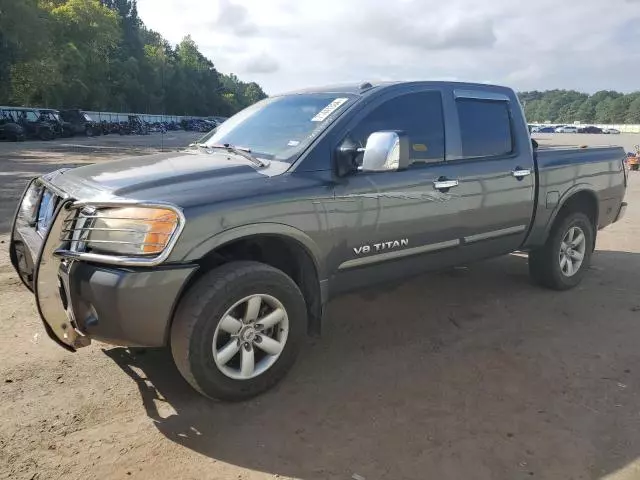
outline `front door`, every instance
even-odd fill
[[[345,178],[335,188],[335,199],[327,205],[336,237],[341,239],[329,260],[329,268],[333,275],[332,288],[335,293],[369,284],[405,277],[432,268],[455,262],[455,251],[460,243],[461,227],[458,216],[461,200],[437,182],[450,176],[455,168],[445,163],[445,142],[442,99],[441,92],[431,90],[406,93],[382,99],[355,118],[344,135],[363,147],[370,133],[387,130],[401,130],[409,137],[412,164],[406,170],[383,172],[359,172]]]

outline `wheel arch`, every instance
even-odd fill
[[[581,211],[585,213],[590,219],[594,228],[594,235],[598,229],[598,221],[600,208],[598,195],[591,185],[585,184],[577,185],[570,189],[563,195],[548,222],[546,229],[547,236],[557,219],[562,217],[566,212]]]
[[[207,272],[216,267],[232,261],[251,260],[267,264],[284,272],[292,278],[303,294],[307,307],[309,334],[320,334],[323,306],[327,299],[327,294],[324,265],[320,258],[320,250],[316,243],[304,232],[284,224],[257,224],[233,228],[209,238],[190,251],[184,260],[201,266],[183,290],[181,297],[188,291],[191,285]]]

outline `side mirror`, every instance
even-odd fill
[[[408,167],[410,163],[409,144],[407,136],[401,132],[391,131],[382,131],[372,133],[368,138],[366,143],[361,170],[365,172],[371,172],[394,171],[403,169]]]
[[[531,139],[533,149],[536,150],[537,150],[539,146],[538,142],[535,139]]]
[[[359,151],[358,146],[351,138],[347,137],[338,148],[336,152],[336,172],[337,176],[342,177],[346,176],[356,171],[358,167],[356,161]]]

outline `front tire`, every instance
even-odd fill
[[[580,283],[589,267],[594,246],[594,227],[591,221],[583,212],[570,212],[556,221],[544,246],[529,253],[529,271],[532,279],[537,283],[548,288],[556,290],[566,290],[574,287]]]
[[[192,286],[178,306],[171,330],[171,349],[177,368],[190,385],[205,396],[228,401],[239,401],[253,397],[269,389],[282,379],[293,365],[305,334],[307,321],[305,300],[296,283],[283,272],[265,264],[244,261],[228,263],[207,273]]]

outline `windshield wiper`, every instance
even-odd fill
[[[201,144],[197,144],[197,146],[202,148],[209,149],[222,149],[234,154],[241,156],[246,159],[250,161],[256,165],[260,167],[267,167],[270,163],[251,155],[251,150],[248,148],[235,146],[227,143],[225,144],[217,144],[211,145]]]

